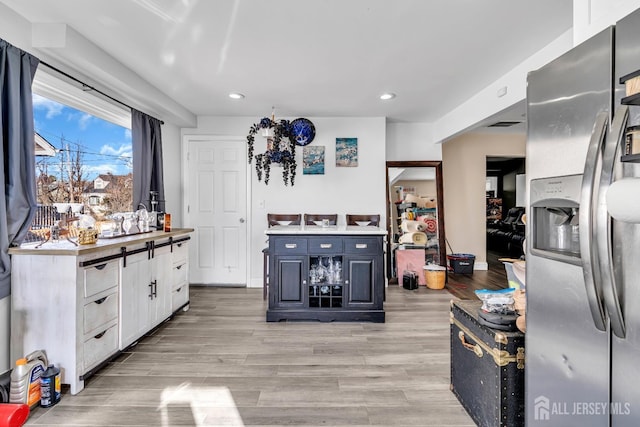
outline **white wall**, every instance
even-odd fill
[[[315,124],[316,136],[311,146],[325,146],[325,175],[302,175],[302,150],[299,146],[296,151],[298,167],[294,187],[284,185],[278,167],[272,167],[269,185],[257,181],[254,165],[250,165],[251,181],[248,230],[250,234],[250,282],[247,286],[262,287],[262,250],[265,245],[264,231],[267,225],[266,213],[339,213],[339,223],[344,223],[344,214],[349,213],[379,213],[386,222],[385,165],[385,117],[361,118],[345,118],[307,117]],[[202,134],[224,136],[246,137],[251,125],[258,121],[260,117],[199,117],[197,129],[182,129],[182,135]],[[339,137],[358,137],[358,167],[335,167],[335,139]],[[256,137],[256,147],[261,143]]]
[[[442,148],[440,143],[434,139],[433,132],[433,125],[426,123],[387,123],[386,140],[386,161],[405,161],[409,160],[436,161],[442,159]]]
[[[435,123],[433,129],[433,138],[437,141],[442,141],[459,135],[469,130],[485,119],[514,105],[526,98],[526,80],[528,72],[539,68],[567,51],[573,47],[571,29],[564,34],[524,61],[504,75],[499,77],[495,82],[475,94],[470,94],[468,101],[462,104],[444,116]],[[504,88],[506,92],[505,96],[499,96],[498,91]]]
[[[574,45],[577,45],[611,25],[615,24],[619,19],[627,15],[640,7],[640,0],[574,0],[573,6],[574,40]]]

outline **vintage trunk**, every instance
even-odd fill
[[[480,324],[478,320],[478,310],[481,305],[480,301],[452,301],[450,317],[451,325],[451,389],[469,414],[479,427],[515,427],[524,426],[524,344],[524,334],[517,332],[508,332],[496,330]]]

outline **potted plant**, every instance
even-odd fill
[[[295,156],[295,140],[292,136],[292,130],[291,123],[287,120],[281,120],[277,122],[272,118],[264,117],[256,124],[252,125],[247,136],[248,150],[248,161],[250,164],[255,157],[255,166],[258,179],[260,181],[264,178],[265,185],[268,185],[272,163],[276,163],[281,165],[283,169],[283,180],[286,186],[289,184],[294,185],[296,170],[297,166]],[[265,152],[260,154],[254,155],[254,149],[255,135],[259,132],[267,139],[267,148]]]

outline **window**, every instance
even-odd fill
[[[34,117],[36,134],[36,166],[38,203],[42,205],[71,204],[76,212],[78,204],[82,205],[81,210],[99,220],[115,212],[131,211],[132,207],[132,185],[133,181],[130,112],[89,92],[82,91],[77,84],[68,83],[39,69],[36,75],[33,88]]]

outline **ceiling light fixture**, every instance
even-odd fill
[[[382,100],[388,100],[392,99],[396,97],[396,94],[392,93],[385,93],[380,96],[381,101]]]
[[[228,96],[233,99],[241,99],[245,98],[244,94],[233,92],[228,95]]]

